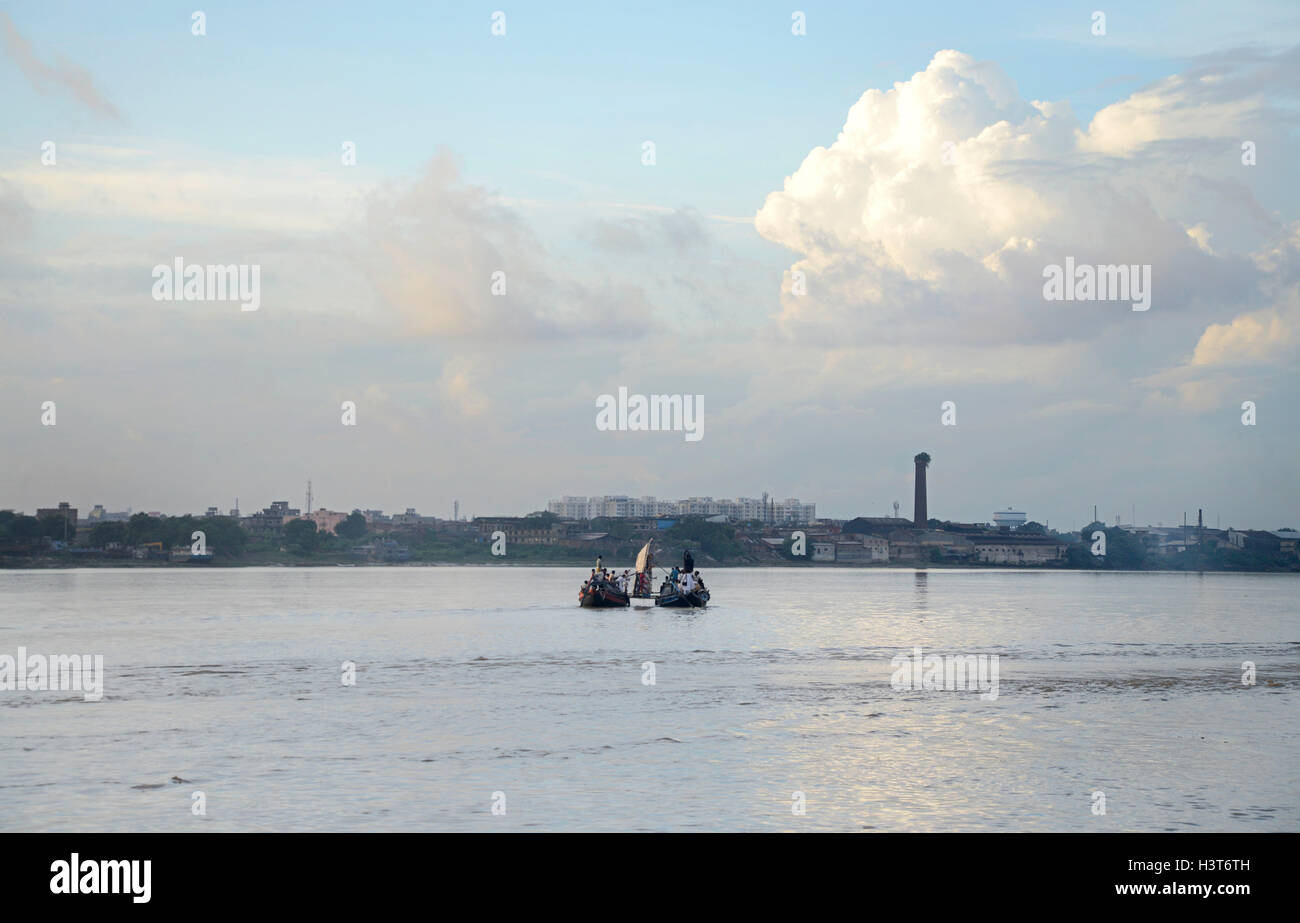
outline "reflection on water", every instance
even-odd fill
[[[581,610],[572,604],[579,570],[508,568],[272,568],[213,571],[131,570],[0,572],[0,652],[102,653],[106,696],[95,704],[74,693],[0,691],[0,827],[12,830],[510,830],[514,829],[633,830],[1293,830],[1300,827],[1300,732],[1294,719],[1300,670],[1294,577],[1279,576],[854,569],[719,570],[706,575],[716,602],[706,610]],[[941,655],[998,655],[1000,695],[990,702],[969,691],[892,689],[890,659],[918,648]],[[491,815],[492,792],[507,793],[508,814]],[[1107,815],[1091,814],[1091,792],[1106,792]],[[191,815],[192,791],[205,792],[208,814]],[[1240,683],[1246,660],[1257,664],[1257,685]],[[343,661],[356,663],[356,685],[341,683]],[[806,795],[807,814],[790,814],[795,791]]]

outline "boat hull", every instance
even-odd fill
[[[703,592],[681,593],[674,593],[656,598],[655,605],[663,607],[684,608],[705,608],[710,598],[708,591]]]
[[[579,594],[579,605],[584,608],[626,608],[631,604],[627,595],[606,587],[590,587],[585,590],[581,590]]]

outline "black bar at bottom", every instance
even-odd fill
[[[607,912],[664,910],[704,887],[712,903],[724,897],[735,907],[781,903],[829,911],[828,899],[848,899],[865,910],[891,905],[918,909],[1009,909],[1031,899],[1055,910],[1097,905],[1187,909],[1191,904],[1228,913],[1257,898],[1284,899],[1296,893],[1290,864],[1300,845],[1299,834],[878,834],[874,835],[344,834],[12,834],[0,835],[0,879],[7,910],[38,904],[42,909],[107,907],[200,910],[283,908],[295,911],[365,909],[404,899],[425,900],[455,898],[486,909],[554,899],[558,888],[569,905],[622,894],[629,903],[605,905]]]

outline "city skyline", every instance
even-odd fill
[[[359,505],[347,506],[318,505],[305,511],[288,500],[273,500],[261,505],[226,507],[208,505],[202,510],[165,510],[127,505],[124,509],[111,509],[109,504],[92,504],[89,509],[67,500],[59,500],[56,506],[34,507],[30,513],[21,508],[0,505],[0,510],[34,516],[55,515],[57,507],[65,505],[78,512],[78,523],[94,521],[96,511],[104,521],[120,521],[124,515],[203,516],[231,516],[238,512],[244,520],[277,506],[304,519],[321,512],[335,515],[362,512],[369,518],[416,518],[449,522],[518,517],[545,512],[555,513],[565,519],[632,518],[642,519],[724,515],[720,510],[704,511],[663,510],[653,513],[602,513],[598,515],[574,516],[556,513],[554,500],[532,508],[512,511],[468,512],[453,501],[451,516],[419,511],[419,507],[399,504],[392,507]],[[1195,507],[1169,520],[1157,519],[1146,520],[1136,516],[1135,509],[1108,512],[1098,507],[1096,517],[1084,516],[1053,525],[1050,519],[1037,517],[1020,509],[1014,510],[1018,521],[1036,522],[1056,532],[1071,532],[1094,521],[1143,528],[1167,528],[1194,527],[1199,512],[1207,529],[1233,528],[1272,531],[1295,528],[1290,521],[1278,524],[1224,521],[1220,513]],[[817,513],[810,518],[795,518],[786,514],[772,518],[771,523],[845,522],[859,517],[913,521],[901,508],[896,514],[892,508],[884,511],[862,510],[843,515]],[[706,502],[718,505],[744,500],[759,502],[760,498],[719,498],[703,495],[671,500],[650,496],[634,497],[624,494],[589,495],[589,501],[648,500],[675,506]],[[1005,507],[991,511],[987,517],[928,516],[927,520],[994,525],[1015,507]],[[774,503],[796,503],[805,509],[816,508],[816,500],[804,503],[797,498],[773,498]],[[751,517],[737,513],[727,517],[729,521],[765,521],[761,514]],[[563,500],[578,499],[570,495]]]

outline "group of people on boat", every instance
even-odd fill
[[[597,557],[596,564],[582,584],[579,593],[580,606],[589,607],[628,606],[631,598],[652,599],[656,605],[683,606],[704,606],[710,597],[699,571],[695,569],[693,556],[689,549],[684,552],[681,568],[674,566],[668,574],[656,594],[651,587],[653,564],[651,544],[647,543],[638,556],[636,572],[626,569],[619,573],[603,566],[601,558]]]
[[[665,596],[674,593],[690,594],[697,592],[705,592],[706,588],[703,580],[698,570],[688,571],[680,571],[675,565],[660,587],[660,595]]]
[[[586,591],[589,587],[598,586],[610,586],[626,596],[632,588],[632,573],[626,569],[621,574],[617,574],[613,571],[600,566],[598,558],[598,567],[592,569],[589,578],[582,583],[582,591]]]

